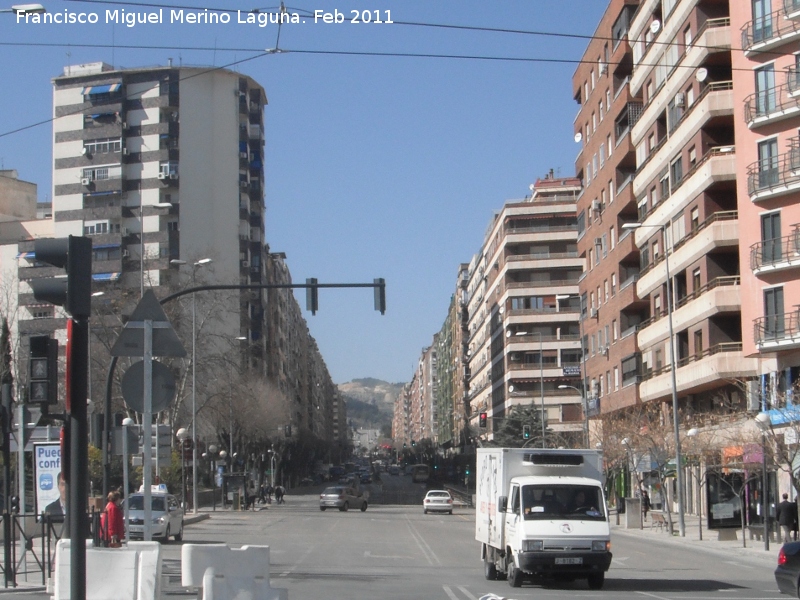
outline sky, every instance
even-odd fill
[[[371,289],[321,289],[318,313],[304,313],[335,384],[369,376],[395,383],[410,381],[421,353],[444,323],[461,263],[468,263],[480,248],[492,215],[508,201],[529,195],[529,185],[552,170],[559,176],[573,176],[579,147],[574,140],[573,121],[579,108],[573,99],[571,78],[582,55],[607,5],[603,0],[504,0],[310,0],[291,0],[287,10],[301,21],[280,26],[239,23],[253,7],[226,0],[124,1],[42,1],[49,13],[66,15],[97,14],[97,23],[28,24],[9,13],[0,15],[0,168],[17,170],[21,179],[38,184],[40,202],[51,198],[52,78],[61,75],[65,65],[104,61],[118,68],[167,65],[227,67],[252,77],[264,87],[269,101],[265,111],[266,240],[272,252],[284,252],[295,283],[314,276],[321,283],[368,283],[379,277],[386,279],[387,314],[374,311]],[[229,15],[230,23],[200,24],[170,22],[171,9],[189,9]],[[147,13],[163,8],[163,22],[142,24],[106,23],[106,12]],[[353,23],[354,14],[389,21],[394,23]],[[528,33],[465,30],[441,25],[523,31]],[[324,22],[322,15],[339,12],[343,22]],[[305,310],[303,291],[297,297]]]

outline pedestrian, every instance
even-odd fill
[[[107,547],[121,547],[121,540],[124,535],[124,522],[122,510],[120,506],[120,495],[118,491],[110,491],[107,497],[108,502],[101,517],[101,530],[103,534],[103,539]]]
[[[788,500],[788,494],[785,493],[781,495],[783,499],[777,507],[777,520],[782,529],[784,543],[791,542],[791,533],[798,519],[797,503]],[[767,518],[765,514],[763,518]]]
[[[266,487],[266,500],[268,504],[271,504],[272,500],[272,495],[274,491],[274,490],[273,486],[268,484]]]
[[[647,520],[647,514],[651,507],[649,493],[645,490],[643,490],[641,495],[642,505],[643,516],[645,521]]]
[[[278,504],[282,504],[284,503],[284,499],[283,499],[285,491],[285,490],[283,486],[279,484],[275,489],[275,493],[276,503]]]

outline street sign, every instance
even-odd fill
[[[111,356],[119,356],[140,357],[144,356],[144,330],[140,323],[144,321],[153,321],[153,331],[152,352],[153,356],[164,356],[185,357],[187,353],[152,290],[147,290],[138,304],[111,350]]]
[[[174,374],[165,364],[152,360],[152,412],[159,412],[168,409],[176,395],[177,386]],[[138,361],[129,367],[123,376],[121,384],[122,391],[125,401],[130,408],[139,413],[145,413],[143,396],[144,382],[144,361]]]
[[[563,376],[567,376],[578,377],[581,375],[581,371],[580,366],[565,366],[561,368],[563,369]]]

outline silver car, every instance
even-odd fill
[[[161,492],[152,492],[151,497],[151,512],[152,524],[151,528],[152,538],[166,543],[171,535],[177,541],[183,540],[184,514],[176,497],[170,494]],[[144,493],[137,493],[129,496],[128,501],[129,510],[128,519],[128,535],[130,539],[144,539]]]
[[[424,515],[430,512],[446,512],[452,515],[453,513],[453,499],[450,493],[445,490],[431,490],[427,492],[423,502]]]
[[[346,511],[350,508],[359,508],[363,512],[367,510],[367,501],[361,492],[357,492],[354,488],[345,486],[332,486],[325,489],[320,496],[320,510],[324,511],[328,508],[337,508],[341,511]]]

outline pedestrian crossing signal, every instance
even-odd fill
[[[531,438],[531,426],[529,425],[524,425],[523,428],[522,435],[523,439],[527,440]]]

